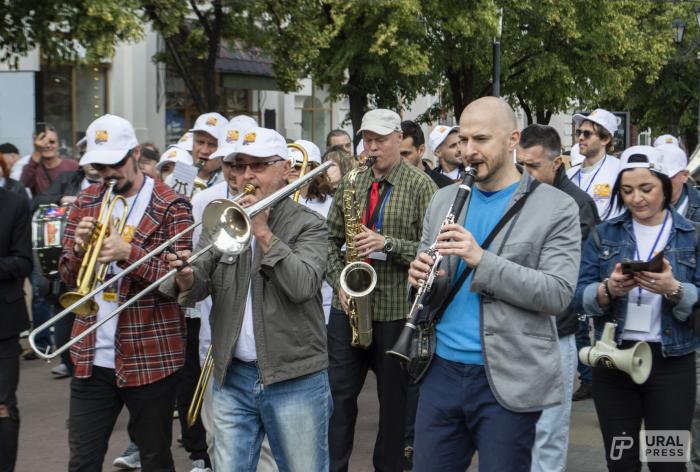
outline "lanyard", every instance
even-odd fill
[[[125,219],[125,228],[127,222],[128,224],[129,217],[136,206],[139,196],[145,185],[146,181],[148,177],[144,176],[144,179],[128,212]],[[113,264],[115,263],[110,263],[108,268],[107,281],[114,275],[114,271]],[[109,222],[105,222],[104,224],[109,224]]]
[[[603,160],[603,161],[598,169],[596,170],[584,191],[587,193],[590,188],[595,180],[595,179],[597,175],[604,166],[607,158],[606,154]],[[578,176],[578,187],[581,188],[581,180],[582,168],[581,166],[575,175]]]
[[[379,233],[381,230],[383,223],[383,219],[384,209],[389,196],[393,190],[393,186],[387,181],[379,196],[379,201],[377,206],[374,210],[372,215],[369,215],[369,204],[370,198],[368,195],[368,204],[364,212],[363,218],[365,226]],[[371,194],[371,186],[369,191]]]
[[[653,257],[655,248],[658,244],[663,233],[667,222],[669,218],[670,211],[667,210],[662,226],[659,232],[656,237],[652,247],[645,261],[649,261]],[[640,306],[641,304],[641,300],[642,288],[639,286],[638,291],[637,305]],[[638,248],[636,241],[636,237],[633,236],[635,244],[635,258],[640,259]]]

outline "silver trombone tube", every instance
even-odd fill
[[[220,238],[213,238],[214,242],[205,246],[187,259],[188,264],[193,262],[214,247],[222,252],[230,254],[237,254],[245,250],[250,242],[250,219],[274,204],[286,198],[298,189],[308,183],[317,175],[327,170],[333,163],[329,161],[307,173],[294,182],[289,184],[281,189],[247,208],[241,207],[232,200],[216,200],[209,204],[202,219],[202,223],[208,220],[207,213],[213,213],[221,215],[218,219],[220,223],[226,218],[229,211],[239,211],[243,212],[234,216],[242,216],[247,227],[248,236],[241,242],[229,247],[220,247]],[[116,309],[50,354],[42,353],[30,339],[30,344],[37,355],[45,359],[51,359],[64,352],[126,309],[145,295],[158,287],[177,273],[178,269],[172,269],[156,280]],[[51,324],[53,320],[58,319],[58,314],[32,332],[40,330]],[[205,230],[222,230],[223,224],[216,228],[207,227],[205,223]],[[219,206],[210,210],[209,206]],[[196,222],[193,226],[200,224]]]
[[[28,342],[33,351],[41,358],[46,360],[50,360],[56,357],[67,349],[60,348],[51,353],[44,352],[39,349],[36,344],[36,336],[41,332],[49,328],[61,319],[69,314],[74,309],[93,297],[104,289],[123,278],[149,259],[165,250],[171,245],[202,224],[202,221],[192,224],[142,257],[106,282],[96,287],[82,298],[78,300],[42,324],[32,330],[28,337]],[[242,197],[245,193],[239,193],[232,201],[234,202]],[[68,349],[74,343],[71,343],[67,345]],[[101,321],[98,327],[104,323]]]

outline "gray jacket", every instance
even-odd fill
[[[580,260],[581,233],[577,205],[571,197],[549,185],[541,184],[529,197],[521,211],[512,218],[500,232],[484,255],[474,274],[470,290],[481,295],[481,341],[486,372],[491,389],[499,403],[505,408],[517,412],[535,411],[560,403],[564,395],[560,364],[560,354],[554,315],[565,310],[573,297],[577,279]],[[425,250],[436,238],[441,224],[456,195],[458,186],[454,185],[439,190],[433,198],[425,216],[422,240],[418,252]],[[439,278],[433,290],[432,300],[445,299],[454,278],[458,260],[455,255],[443,259],[442,269],[446,270],[448,276]],[[525,172],[508,208],[528,190],[532,180]],[[464,210],[457,222],[464,224]]]
[[[212,294],[213,305],[210,317],[215,377],[220,386],[223,382],[227,369],[234,355],[236,343],[242,328],[245,304],[251,279],[253,320],[257,358],[263,384],[270,384],[317,372],[328,367],[325,321],[322,306],[321,286],[325,271],[328,235],[324,219],[320,215],[289,199],[284,199],[272,208],[268,221],[273,237],[271,248],[265,255],[257,250],[251,264],[251,248],[236,256],[224,255],[213,249],[193,263],[195,284],[190,290],[179,294],[178,303],[188,307]],[[172,280],[160,287],[164,293],[174,295],[176,288]],[[209,236],[203,233],[195,251],[209,243]]]

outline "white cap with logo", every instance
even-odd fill
[[[671,178],[687,168],[688,161],[686,153],[679,147],[673,144],[665,144],[654,147],[661,152],[661,160],[665,173]]]
[[[396,112],[386,109],[375,109],[365,113],[362,119],[361,127],[357,133],[358,134],[364,131],[369,131],[384,136],[396,131],[401,131],[401,118]]]
[[[457,131],[458,127],[456,126],[438,125],[430,133],[428,142],[430,150],[434,153],[443,143],[450,134]]]
[[[85,153],[80,160],[80,165],[93,164],[102,164],[106,165],[115,164],[121,161],[127,154],[132,149],[139,145],[133,127],[130,122],[123,118],[115,115],[106,114],[98,118],[91,123],[86,130],[87,148]]]
[[[320,150],[317,145],[310,141],[304,140],[296,140],[294,143],[304,148],[308,156],[308,162],[315,162],[321,165],[321,154]],[[289,147],[289,156],[292,160],[292,164],[303,164],[303,156],[301,152],[297,149]]]
[[[156,170],[160,171],[163,166],[167,163],[172,162],[181,162],[189,165],[193,165],[193,159],[190,153],[182,149],[178,148],[174,146],[172,146],[162,154],[159,161],[156,165]]]
[[[573,115],[573,119],[577,127],[579,127],[583,121],[591,121],[603,127],[612,135],[614,135],[618,128],[618,119],[615,115],[604,109],[600,108],[596,109],[588,115],[578,114]]]
[[[289,155],[286,140],[277,132],[270,129],[259,127],[254,127],[242,136],[237,142],[235,151],[224,157],[225,161],[230,162],[234,160],[238,154],[243,154],[255,157],[267,157],[278,156],[286,160],[289,159]]]
[[[193,147],[193,131],[186,131],[175,144],[172,144],[172,146],[192,153]]]
[[[200,115],[197,119],[193,128],[188,131],[195,133],[199,131],[208,133],[211,136],[217,139],[220,135],[221,131],[229,121],[217,112],[211,112]]]
[[[641,145],[628,147],[620,157],[620,167],[618,173],[620,173],[624,170],[629,169],[644,168],[668,175],[665,170],[662,160],[662,154],[658,149],[651,146]],[[633,163],[629,160],[634,157]]]
[[[664,145],[672,145],[680,147],[680,143],[678,139],[672,135],[668,134],[663,134],[665,135],[658,136],[655,140],[653,144],[654,147],[658,147]]]
[[[231,119],[226,126],[222,129],[221,134],[218,139],[218,149],[208,158],[211,159],[225,157],[230,154],[236,152],[236,147],[241,137],[253,128],[258,126],[256,121],[252,118],[245,115],[239,115]]]

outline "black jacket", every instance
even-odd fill
[[[426,167],[425,172],[435,183],[439,188],[443,188],[456,182],[437,171],[433,169],[430,169]]]
[[[592,228],[601,222],[595,203],[591,197],[568,178],[565,171],[564,166],[560,166],[557,172],[553,186],[572,197],[578,206],[582,238],[582,247]],[[565,312],[557,315],[557,325],[558,333],[560,337],[572,334],[576,332],[578,325],[577,314],[570,309]]]
[[[75,196],[80,192],[82,181],[85,175],[81,168],[80,170],[69,172],[65,172],[59,175],[57,179],[53,181],[49,188],[34,198],[32,202],[32,208],[34,212],[39,205],[52,204],[60,205],[60,201],[63,196]]]
[[[23,331],[29,328],[29,322],[23,287],[24,279],[29,276],[32,270],[33,261],[31,244],[30,213],[27,207],[27,197],[7,190],[0,186],[0,206],[3,212],[3,217],[0,221],[0,340],[16,337]]]

